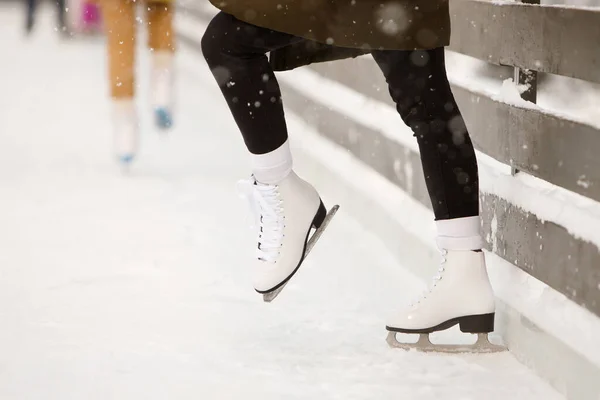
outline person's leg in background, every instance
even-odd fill
[[[287,141],[288,136],[280,90],[277,80],[266,56],[268,50],[278,48],[303,39],[286,34],[254,26],[221,12],[212,19],[202,39],[202,52],[219,86],[242,135],[249,152],[255,155],[263,155],[279,148]],[[257,178],[263,178],[263,171],[255,170]],[[285,173],[273,177],[279,179],[285,177]]]
[[[115,154],[120,162],[127,164],[134,158],[138,147],[138,123],[137,114],[134,102],[135,88],[135,50],[136,36],[135,7],[136,3],[130,0],[101,0],[101,8],[106,33],[110,95],[112,99],[114,147]]]
[[[56,29],[62,34],[67,33],[66,16],[66,7],[65,0],[52,0],[56,2],[57,10],[57,22]],[[26,33],[29,34],[32,32],[35,22],[35,15],[38,3],[38,0],[26,0],[25,5],[26,3]]]
[[[33,29],[34,24],[35,20],[35,12],[37,4],[37,0],[27,0],[25,4],[26,4],[26,26],[25,28],[28,35]]]
[[[411,128],[418,142],[425,179],[435,215],[438,234],[437,242],[443,254],[443,260],[432,291],[419,301],[417,305],[396,315],[388,325],[392,330],[430,328],[455,318],[467,316],[478,316],[469,320],[472,329],[488,332],[493,331],[494,296],[489,282],[481,249],[483,244],[480,234],[478,171],[475,151],[447,79],[443,47],[425,51],[374,51],[373,56],[386,78],[391,96],[403,121]]]
[[[57,29],[62,35],[68,34],[67,30],[66,17],[66,1],[64,0],[54,0],[56,1],[57,9]]]
[[[266,55],[268,51],[280,48],[303,39],[287,34],[255,26],[238,20],[232,16],[221,12],[212,19],[202,39],[202,51],[241,132],[251,156],[253,177],[246,186],[247,193],[261,217],[257,219],[259,226],[257,256],[254,266],[254,287],[259,293],[271,294],[288,281],[300,266],[304,256],[305,245],[312,226],[320,227],[326,213],[318,194],[312,186],[298,177],[292,170],[292,161],[280,89]]]
[[[151,102],[157,126],[164,129],[171,127],[173,122],[174,92],[174,81],[175,67],[174,63],[175,43],[175,37],[173,29],[173,21],[175,6],[172,1],[155,1],[147,4],[148,44],[151,51]]]

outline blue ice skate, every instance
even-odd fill
[[[124,154],[117,156],[119,163],[123,165],[127,165],[131,164],[135,157],[135,155],[131,153],[129,154]]]
[[[163,107],[157,107],[155,110],[155,118],[156,124],[159,128],[164,129],[169,129],[173,126],[172,116],[171,112],[167,108]]]

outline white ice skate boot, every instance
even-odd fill
[[[115,100],[113,104],[113,142],[114,152],[119,162],[124,166],[129,165],[133,160],[137,152],[139,143],[139,130],[137,116],[134,103],[132,99],[126,99],[124,100]]]
[[[487,272],[483,252],[467,250],[442,250],[442,260],[439,272],[428,291],[418,300],[389,320],[386,327],[389,332],[388,339],[390,346],[408,349],[412,348],[423,351],[456,352],[492,352],[505,350],[502,346],[492,345],[487,339],[487,333],[494,331],[495,300]],[[462,332],[478,334],[478,341],[473,345],[434,345],[429,340],[428,333],[447,329],[458,323]],[[396,332],[421,334],[417,344],[401,343],[396,340]]]
[[[292,171],[281,181],[275,185],[260,183],[253,179],[245,182],[245,191],[251,202],[257,221],[258,236],[257,257],[253,265],[254,281],[254,287],[257,292],[264,295],[264,300],[268,302],[274,299],[283,287],[299,268],[310,249],[337,209],[337,205],[328,216],[324,206],[316,190],[308,183],[300,178]],[[309,235],[312,228],[318,229],[311,239],[309,248]]]
[[[152,56],[151,89],[151,101],[155,118],[155,122],[158,127],[162,129],[168,129],[172,127],[173,123],[173,90],[174,60],[174,54],[169,51],[153,51]]]

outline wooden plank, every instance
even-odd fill
[[[481,193],[480,198],[481,206],[482,230],[488,249],[558,291],[587,309],[600,316],[600,271],[597,267],[600,263],[600,252],[596,245],[575,237],[563,227],[551,222],[541,220],[535,215],[527,212],[504,199],[490,193]]]
[[[500,161],[554,184],[593,199],[600,201],[600,158],[597,153],[600,146],[600,130],[585,124],[563,120],[556,116],[537,110],[519,108],[493,100],[483,95],[455,85],[453,91],[474,143],[478,149]]]
[[[600,83],[600,10],[568,8],[511,3],[470,0],[451,0],[452,35],[450,49],[497,65],[508,65],[571,77]]]

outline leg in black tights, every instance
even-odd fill
[[[264,154],[280,147],[287,139],[288,135],[281,98],[280,88],[266,56],[267,52],[304,39],[290,35],[258,27],[241,21],[228,14],[221,12],[212,19],[202,39],[202,48],[203,54],[224,96],[243,137],[249,151],[254,154]]]
[[[412,130],[418,142],[425,179],[435,215],[437,220],[474,216],[479,215],[478,192],[478,172],[475,151],[450,87],[445,69],[444,48],[423,51],[375,51],[372,55],[382,71],[388,84],[390,94],[402,119]]]
[[[28,34],[32,30],[34,25],[37,2],[36,0],[27,0],[26,3],[26,31]]]
[[[424,172],[436,219],[451,219],[478,215],[478,180],[476,159],[472,144],[451,91],[445,71],[444,50],[441,48],[427,51],[375,51],[373,56],[386,78],[391,95],[403,120],[413,131],[419,145]],[[250,152],[254,154],[263,154],[273,151],[287,140],[287,131],[279,86],[265,54],[270,51],[304,39],[252,25],[238,20],[221,12],[211,22],[202,40],[203,53],[219,85]]]
[[[66,28],[66,4],[65,0],[56,0],[57,10],[57,21],[58,25],[57,28],[63,33]]]

